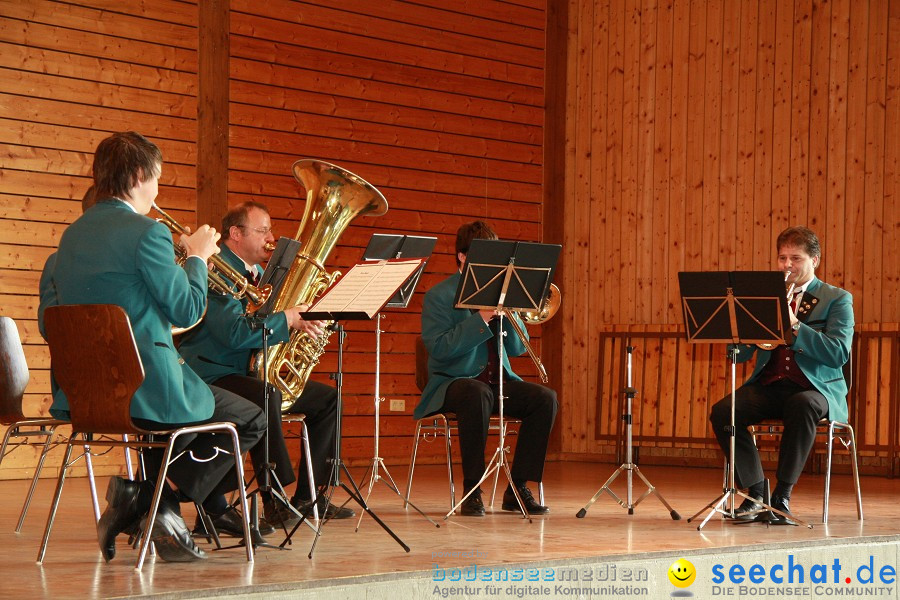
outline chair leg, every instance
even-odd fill
[[[195,502],[194,504],[201,524],[204,530],[204,534],[200,534],[206,539],[207,543],[214,543],[217,549],[221,549],[222,547],[220,539],[217,530],[212,522],[211,518],[200,503]]]
[[[140,549],[135,567],[136,570],[141,570],[152,540],[152,532],[162,495],[163,490],[166,483],[166,477],[171,459],[174,441],[178,438],[178,431],[170,437],[168,444],[165,449],[163,458],[158,476],[150,509],[146,517],[145,525],[143,533],[140,539]]]
[[[538,482],[539,500],[540,505],[545,505],[544,496],[544,486],[542,481]]]
[[[313,470],[309,440],[308,429],[304,419],[301,423],[301,441],[307,469],[307,482],[310,498],[314,500],[317,496],[317,492],[313,474]],[[313,518],[318,521],[320,517],[317,504],[313,503]],[[300,485],[299,480],[297,485]]]
[[[46,435],[46,440],[44,444],[37,464],[35,470],[30,487],[25,499],[15,531],[17,533],[21,532],[28,511],[47,455],[50,450],[51,444],[54,438],[56,426],[53,426]],[[6,436],[3,443],[4,450],[6,445]],[[0,460],[2,460],[2,452],[0,452]]]
[[[414,443],[411,455],[406,491],[404,499],[404,510],[408,507],[416,460],[418,447],[422,425],[421,421],[417,421],[414,437]]]
[[[827,525],[828,519],[831,477],[833,450],[833,443],[835,432],[835,424],[833,421],[828,423],[828,429],[826,451],[826,469],[824,489],[823,500],[823,506],[822,523]]]
[[[444,421],[444,430],[446,453],[448,475],[450,495],[450,509],[452,510],[456,504],[455,499],[455,485],[452,464],[452,442],[451,429],[445,418]]]
[[[250,513],[247,497],[245,490],[243,464],[238,435],[236,428],[229,424],[228,430],[230,431],[232,438],[236,477],[238,481],[238,488],[241,500],[244,535],[246,553],[248,562],[254,562],[252,537],[249,519]]]
[[[88,476],[92,502],[95,519],[95,523],[98,523],[101,515],[99,505],[99,501],[95,481],[90,448],[86,443],[84,449],[84,453],[86,468]]]
[[[59,474],[57,485],[51,505],[42,541],[37,559],[38,564],[42,563],[46,552],[52,527],[57,511],[66,475],[70,466],[70,461],[75,435],[74,431],[67,444]]]
[[[859,476],[856,439],[854,429],[848,425],[851,441],[851,454],[853,477],[857,502],[857,508],[858,520],[864,520],[863,513],[860,482]]]

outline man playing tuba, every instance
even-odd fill
[[[265,385],[269,385],[268,426],[269,455],[279,482],[285,486],[295,480],[282,429],[282,394],[277,387],[267,384],[248,373],[251,355],[262,348],[262,332],[245,313],[247,301],[210,291],[206,316],[197,328],[186,334],[179,347],[186,361],[206,382],[238,394],[263,407]],[[223,218],[221,258],[247,277],[252,284],[261,276],[260,264],[269,258],[268,246],[274,241],[270,216],[264,204],[248,201],[231,208]],[[300,396],[286,412],[303,413],[308,430],[314,480],[317,487],[327,485],[329,472],[327,461],[333,453],[336,412],[336,392],[333,387],[309,379]],[[309,307],[301,304],[267,316],[263,325],[273,331],[268,340],[271,345],[287,342],[291,330],[303,331],[315,338],[322,333],[323,321],[304,321],[299,315]],[[263,491],[263,502],[266,519],[270,524],[291,527],[300,519],[294,512],[276,502],[267,491]],[[311,505],[308,486],[298,483],[290,504],[302,512]],[[216,529],[242,537],[241,521],[226,515],[214,522]],[[355,514],[351,509],[323,505],[318,508],[328,518],[350,518]],[[263,467],[264,451],[261,445],[250,452],[258,478]],[[305,461],[299,461],[299,482],[307,481]]]

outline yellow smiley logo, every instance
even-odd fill
[[[671,583],[676,587],[685,588],[691,585],[694,581],[696,577],[696,571],[692,563],[685,559],[679,559],[670,566],[668,570],[668,577]]]

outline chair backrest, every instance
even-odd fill
[[[11,318],[4,316],[0,318],[0,376],[0,423],[7,425],[23,419],[22,404],[22,399],[30,377],[20,337],[15,322]]]
[[[68,400],[73,430],[115,434],[143,432],[131,422],[130,407],[132,396],[144,381],[144,371],[127,314],[117,305],[99,304],[87,305],[60,305],[47,308],[44,316],[45,328],[51,355],[51,366],[55,379]]]
[[[417,336],[416,341],[416,347],[415,351],[416,355],[416,385],[420,392],[423,391],[428,381],[428,351],[421,336]]]

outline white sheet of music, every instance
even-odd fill
[[[396,260],[357,264],[346,274],[311,308],[309,312],[328,312],[332,313],[351,312],[363,312],[373,317],[422,263],[423,259],[412,259],[410,260]]]

